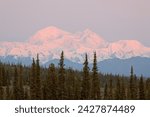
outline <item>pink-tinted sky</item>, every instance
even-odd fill
[[[71,32],[83,31],[84,29],[88,28],[92,30],[100,35],[105,39],[109,41],[114,41],[124,39],[136,39],[148,46],[150,46],[150,9],[149,4],[150,6],[150,0],[0,0],[0,41],[6,40],[9,41],[23,41],[27,39],[37,31],[48,26],[55,26],[68,31]]]

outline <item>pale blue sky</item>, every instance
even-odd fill
[[[101,36],[105,39],[109,41],[114,41],[124,39],[137,39],[145,45],[150,46],[150,0],[0,0],[0,41],[6,40],[7,41],[25,41],[37,31],[48,26],[54,26],[58,27],[67,31],[74,32],[82,31],[87,28],[92,30]]]

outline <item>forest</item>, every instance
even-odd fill
[[[72,68],[66,68],[64,62],[64,53],[62,50],[58,66],[53,65],[55,64],[50,64],[48,68],[40,65],[39,55],[37,55],[37,59],[33,58],[32,65],[28,66],[22,65],[20,62],[19,64],[5,63],[0,62],[0,99],[3,100],[150,100],[150,78],[144,78],[143,76],[137,77],[134,73],[134,68],[131,64],[131,68],[129,68],[130,76],[117,75],[107,74],[101,73],[97,65],[97,59],[96,52],[93,53],[93,66],[91,70],[89,69],[88,64],[88,57],[86,53],[82,71],[75,70]]]

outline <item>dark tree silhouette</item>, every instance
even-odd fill
[[[90,99],[90,82],[89,73],[88,60],[87,53],[85,56],[85,61],[83,65],[84,65],[83,68],[83,73],[82,86],[81,95],[81,99],[87,99],[85,100]]]
[[[144,100],[145,98],[145,94],[144,85],[143,76],[140,77],[139,86],[139,98],[140,100]]]
[[[91,94],[92,92],[91,98],[94,99],[101,99],[100,86],[100,78],[99,80],[98,74],[97,61],[96,52],[94,52],[94,58],[93,63],[92,76],[92,90]]]
[[[64,62],[64,53],[62,50],[60,59],[59,64],[59,68],[58,79],[59,83],[58,87],[59,85],[58,90],[58,95],[59,99],[64,100],[62,99],[66,99],[66,93],[65,80],[65,70],[64,65],[65,67]]]

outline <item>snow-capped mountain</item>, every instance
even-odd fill
[[[1,57],[12,56],[16,59],[23,57],[31,57],[29,58],[35,57],[38,53],[40,57],[40,59],[43,64],[49,61],[49,60],[58,59],[60,58],[60,54],[62,50],[63,50],[65,54],[65,58],[72,61],[77,63],[81,63],[83,62],[85,53],[87,53],[89,57],[89,62],[92,62],[93,58],[93,52],[96,51],[97,53],[97,57],[98,61],[102,61],[102,60],[114,58],[125,59],[138,56],[142,57],[146,57],[150,58],[150,48],[146,47],[139,42],[135,40],[122,40],[115,42],[112,43],[108,42],[101,37],[95,33],[88,29],[82,32],[72,33],[64,31],[55,27],[47,27],[47,28],[40,30],[34,35],[31,38],[24,42],[0,42],[0,55]]]

